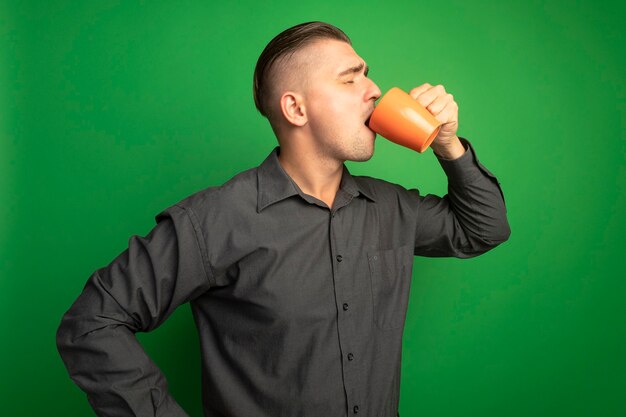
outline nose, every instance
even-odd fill
[[[376,100],[382,95],[381,91],[375,82],[369,78],[366,79],[370,81],[370,85],[367,91],[367,100],[377,101]]]

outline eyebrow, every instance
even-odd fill
[[[338,75],[340,77],[350,74],[354,73],[358,73],[365,67],[364,75],[365,73],[366,77],[369,71],[369,66],[365,66],[365,65],[362,61],[360,64],[349,68],[340,72]]]

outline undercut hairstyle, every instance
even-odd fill
[[[287,29],[279,34],[270,41],[260,55],[255,68],[253,82],[253,93],[255,106],[262,115],[272,121],[271,113],[272,77],[277,68],[277,64],[292,56],[296,52],[315,41],[323,39],[333,39],[351,44],[349,37],[339,28],[324,22],[315,21],[300,24]]]

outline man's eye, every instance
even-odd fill
[[[354,80],[349,80],[344,83],[354,83]]]

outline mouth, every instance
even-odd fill
[[[374,109],[372,109],[369,113],[369,114],[364,123],[369,129],[370,122]]]

